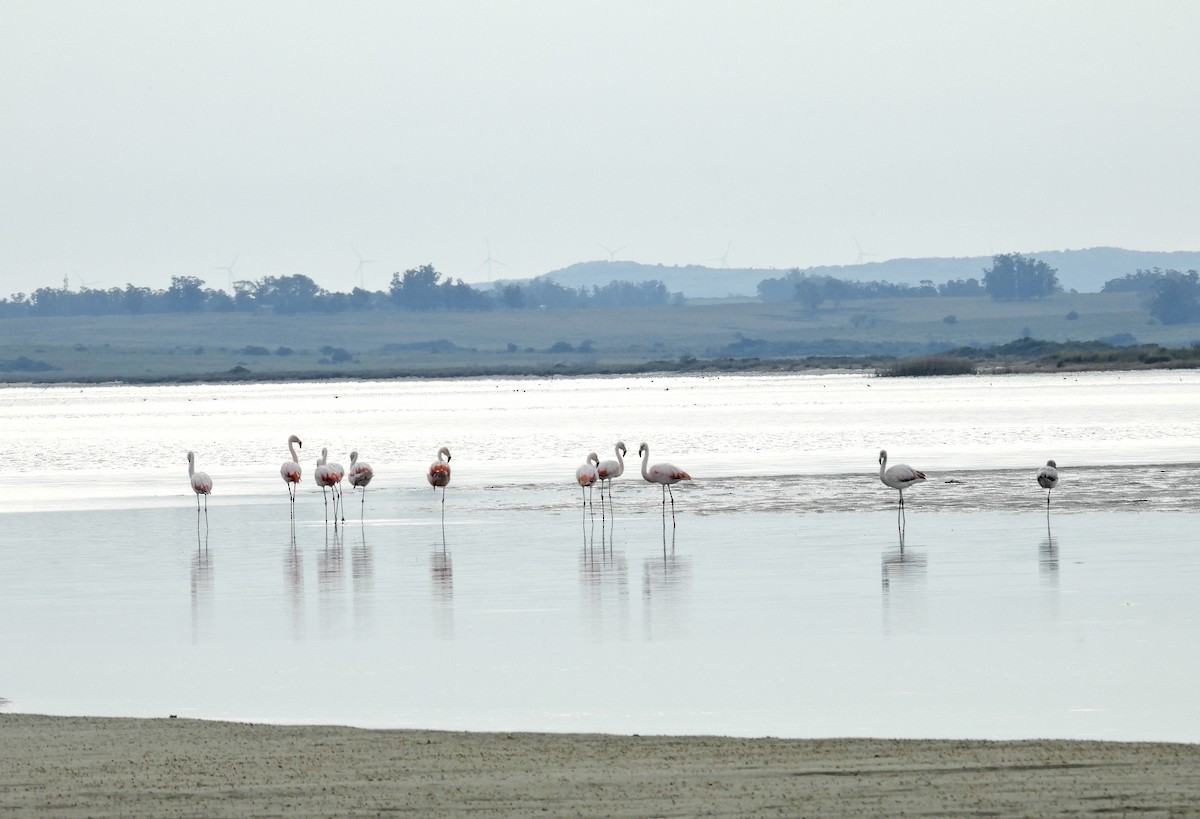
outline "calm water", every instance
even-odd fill
[[[0,388],[8,467],[0,478],[0,692],[11,710],[66,714],[163,715],[404,727],[800,736],[1075,737],[1200,741],[1195,640],[1200,612],[1196,476],[1200,442],[1193,439],[1200,376],[1189,372],[892,380],[854,375],[376,382],[238,386]],[[610,458],[617,438],[689,470],[696,481],[675,487],[677,526],[662,514],[660,490],[641,481],[635,458],[613,488],[614,509],[585,508],[571,477],[590,449]],[[344,465],[355,448],[377,471],[363,506],[348,494],[346,526],[328,526],[311,468],[323,445]],[[884,447],[931,478],[909,492],[902,549],[893,493],[878,482],[876,455]],[[293,529],[279,470],[291,432],[303,438],[304,484]],[[442,443],[454,452],[445,516],[422,474]],[[186,478],[188,448],[216,482],[207,520],[198,515]],[[1063,473],[1049,511],[1032,473],[1052,457]]]

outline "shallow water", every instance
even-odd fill
[[[713,379],[580,379],[547,381],[0,390],[22,480],[0,482],[6,536],[0,557],[0,695],[27,712],[197,717],[401,727],[795,736],[1066,737],[1200,741],[1194,638],[1200,613],[1195,476],[1200,449],[1185,438],[1200,382],[1189,375],[1113,374],[1082,378],[886,380],[853,376]],[[379,471],[365,499],[348,498],[346,527],[327,527],[317,487],[304,484],[293,530],[277,469],[289,430],[302,435],[310,472],[314,445],[358,446]],[[643,437],[697,478],[674,488],[677,526],[633,465],[613,488],[614,511],[585,507],[569,480],[586,449],[621,436],[634,448]],[[930,481],[907,492],[902,549],[893,492],[877,482],[878,447],[928,469]],[[420,477],[441,442],[456,452],[443,529],[439,497]],[[206,524],[185,484],[187,447],[217,482]],[[1047,457],[1056,457],[1064,474],[1049,507],[1031,475]],[[456,404],[435,414],[443,436],[417,435],[418,406]],[[689,409],[686,423],[667,422],[654,413],[669,392]],[[1047,406],[1057,407],[1053,447],[1030,427]],[[636,398],[580,416],[573,410],[624,390]],[[867,392],[885,395],[898,414],[863,409]],[[346,397],[366,393],[365,409],[342,410]]]

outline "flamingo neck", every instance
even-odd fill
[[[641,473],[644,479],[648,481],[650,480],[648,473],[648,467],[649,451],[648,447],[644,447],[642,455],[643,454],[641,466]]]
[[[880,467],[879,474],[882,481],[885,474],[886,467],[887,463],[886,457],[880,460]]]
[[[288,447],[292,462],[298,462],[298,459],[294,444],[295,443],[289,442]]]
[[[194,461],[189,458],[189,466],[188,471],[189,477],[194,477]]]

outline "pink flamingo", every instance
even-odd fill
[[[442,512],[444,517],[444,510],[445,488],[451,480],[451,470],[449,464],[451,457],[450,450],[444,446],[438,450],[437,459],[429,467],[426,477],[430,485],[435,488],[442,488]]]
[[[664,463],[648,466],[649,454],[649,446],[644,442],[640,445],[639,453],[642,457],[641,473],[644,479],[649,482],[662,484],[663,490],[663,513],[665,517],[666,498],[670,492],[673,526],[675,521],[675,516],[673,496],[669,486],[683,480],[691,480],[691,475],[670,463]]]
[[[579,467],[576,471],[576,480],[581,489],[583,496],[583,506],[588,506],[588,499],[586,490],[590,490],[599,479],[597,467],[599,460],[597,453],[593,452],[588,455],[585,464]]]
[[[351,462],[348,477],[349,482],[355,489],[359,488],[363,489],[361,505],[365,508],[365,491],[367,486],[373,478],[373,469],[367,462],[358,462],[358,451],[352,451],[350,455]],[[362,510],[360,508],[360,519]]]
[[[301,468],[299,464],[295,446],[299,445],[302,449],[302,441],[295,435],[291,435],[288,440],[288,447],[291,458],[280,466],[280,473],[288,488],[291,504],[292,517],[294,518],[295,488],[301,480]]]
[[[204,508],[205,516],[207,519],[207,496],[211,493],[213,486],[212,480],[207,473],[195,471],[194,462],[195,456],[193,451],[189,451],[187,457],[189,465],[188,469],[191,487],[196,495],[198,514],[200,510],[200,496],[204,495]]]
[[[926,481],[926,477],[924,473],[905,464],[896,464],[891,467],[887,467],[887,450],[881,450],[879,457],[880,470],[879,475],[881,481],[887,486],[899,490],[898,517],[898,527],[900,523],[900,517],[904,509],[903,490],[918,483]]]
[[[316,465],[314,473],[314,481],[322,488],[325,499],[326,520],[328,524],[328,497],[326,490],[332,488],[334,499],[334,521],[336,526],[338,514],[338,500],[337,488],[344,472],[336,465],[327,464],[327,448],[322,448],[322,454]]]
[[[608,484],[609,500],[611,505],[611,482],[613,478],[620,477],[624,470],[623,455],[627,453],[626,445],[619,440],[614,447],[616,460],[611,459],[600,462],[597,467],[599,480]]]

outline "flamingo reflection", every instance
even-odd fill
[[[886,631],[898,626],[902,631],[905,627],[918,629],[923,625],[925,617],[927,574],[927,559],[924,554],[910,550],[889,550],[883,552],[881,556],[881,578],[883,611]]]
[[[1050,524],[1050,516],[1049,507],[1047,507],[1047,538],[1041,542],[1039,549],[1039,571],[1044,581],[1055,586],[1058,584],[1059,562],[1058,545],[1057,540],[1052,534]]]
[[[197,533],[198,541],[198,550],[192,555],[191,566],[191,607],[193,634],[193,641],[198,640],[199,624],[205,612],[211,610],[213,595],[213,568],[211,552],[208,547],[208,534],[206,525],[202,543],[198,525]]]
[[[598,553],[588,543],[580,553],[579,572],[581,588],[588,615],[587,621],[592,638],[598,640],[608,637],[615,639],[628,639],[630,609],[628,564],[624,554],[606,550],[602,543],[602,548]]]
[[[440,548],[435,545],[430,556],[430,565],[437,635],[444,639],[452,639],[454,635],[453,604],[454,587],[453,578],[453,563],[451,555],[446,549],[444,540]]]
[[[304,572],[302,556],[296,545],[294,529],[291,543],[284,553],[284,568],[285,580],[289,593],[293,623],[293,636],[299,639],[304,636]]]
[[[336,525],[336,515],[337,505],[335,501],[335,526],[331,538],[329,530],[326,526],[325,548],[317,553],[318,593],[322,625],[326,634],[333,635],[341,619],[341,614],[344,608],[344,551],[340,533]]]
[[[661,558],[648,558],[644,560],[642,584],[644,623],[644,632],[647,639],[659,639],[681,636],[686,630],[686,608],[691,580],[691,561],[676,554],[676,533],[672,526],[669,548],[666,540],[664,523],[663,554]]]
[[[374,565],[373,556],[367,545],[365,528],[360,525],[359,539],[352,545],[350,556],[350,568],[353,596],[353,614],[356,630],[365,627],[369,629],[374,613]],[[343,539],[345,534],[343,529]]]

